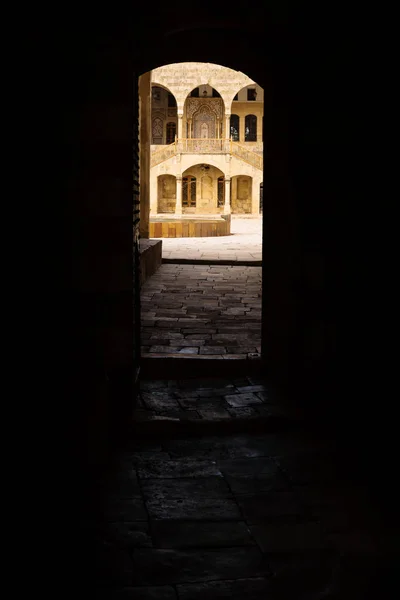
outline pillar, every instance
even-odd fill
[[[224,214],[230,214],[231,212],[230,199],[230,185],[231,179],[229,178],[225,178],[225,199],[224,210]]]
[[[182,213],[182,176],[177,176],[176,179],[176,202],[175,215],[181,215]]]
[[[178,130],[177,134],[178,140],[179,140],[183,138],[183,113],[178,113]]]
[[[230,114],[225,114],[225,138],[228,139],[230,138]]]
[[[257,113],[257,143],[261,143],[262,142],[262,138],[263,120],[262,114]]]
[[[139,155],[140,159],[139,164],[140,176],[139,174],[140,188],[140,236],[145,239],[149,238],[150,195],[150,154],[151,132],[151,72],[147,72],[139,77]]]
[[[231,205],[232,207],[232,203],[235,208],[235,203],[237,199],[237,187],[238,177],[236,176],[232,178],[231,189]]]
[[[239,141],[241,142],[245,142],[245,116],[241,115],[239,115]]]
[[[158,178],[155,172],[150,177],[150,214],[155,215],[153,214],[157,214],[158,210]]]
[[[260,200],[260,189],[261,177],[259,176],[254,176],[256,177],[252,177],[252,192],[251,190],[252,198],[252,207],[251,212],[255,215],[259,214]]]

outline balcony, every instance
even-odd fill
[[[158,146],[152,146],[151,159],[151,168],[178,154],[230,154],[246,162],[252,166],[261,170],[263,169],[262,143],[252,143],[246,146],[228,139],[192,138],[177,139],[172,144],[155,149]]]

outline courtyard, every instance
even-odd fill
[[[232,263],[239,261],[261,266],[262,252],[262,216],[231,215],[231,235],[220,237],[166,238],[162,238],[162,255],[165,262],[172,260],[181,260],[185,262],[198,260],[203,262],[208,260]]]

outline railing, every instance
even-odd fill
[[[176,142],[173,143],[156,151],[152,152],[151,156],[150,165],[152,167],[157,165],[163,162],[176,154]]]
[[[230,153],[240,159],[257,168],[261,170],[263,169],[263,157],[253,150],[247,148],[236,142],[230,141]]]
[[[163,162],[173,156],[180,153],[201,154],[231,154],[253,166],[258,169],[262,170],[263,166],[263,156],[259,154],[260,150],[246,147],[238,143],[228,139],[192,138],[175,139],[175,142],[156,151],[152,152],[150,165],[153,167]]]
[[[177,140],[177,153],[194,153],[198,154],[205,153],[229,153],[229,140],[225,139],[207,138],[185,138]]]

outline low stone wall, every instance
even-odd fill
[[[152,275],[158,270],[162,263],[162,240],[146,239],[141,239],[139,244],[140,250],[140,281],[141,285]]]
[[[207,237],[226,236],[231,234],[230,228],[231,220],[223,218],[209,219],[194,218],[188,219],[150,219],[149,230],[149,234],[151,238],[170,238],[193,237]]]

